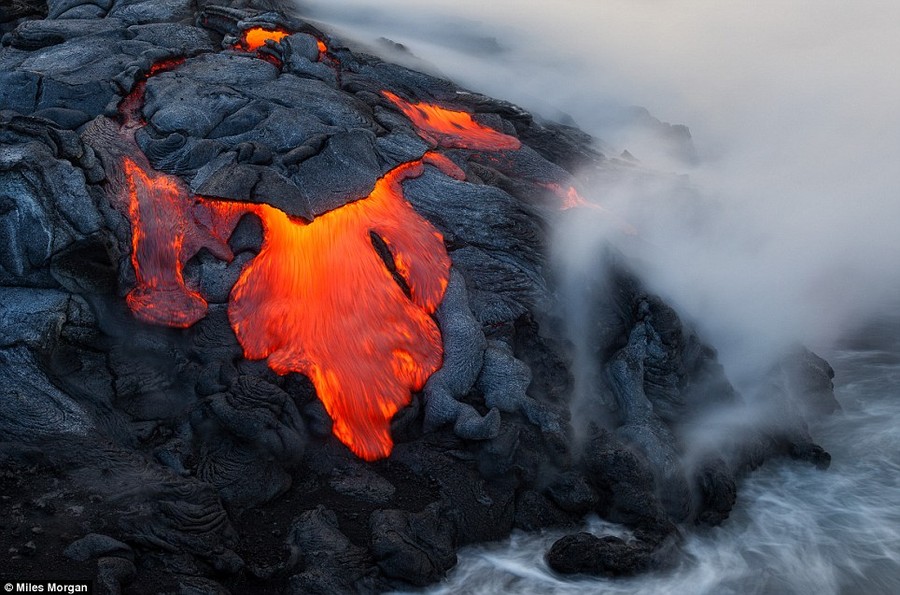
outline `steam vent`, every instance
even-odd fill
[[[614,177],[637,165],[601,154],[588,135],[443,80],[384,61],[308,23],[294,4],[260,0],[51,0],[5,3],[0,12],[0,571],[0,580],[91,580],[98,593],[367,593],[411,589],[439,582],[454,566],[462,546],[505,538],[514,530],[571,529],[546,554],[555,572],[621,576],[679,563],[680,533],[727,521],[740,476],[772,456],[787,455],[827,467],[829,456],[812,442],[801,413],[830,402],[830,366],[803,349],[774,371],[770,398],[783,409],[780,428],[735,436],[732,449],[687,455],[681,438],[703,408],[741,404],[710,348],[662,300],[646,291],[624,256],[609,244],[583,279],[590,390],[576,383],[574,346],[561,331],[567,310],[547,247],[557,219],[591,211],[620,241],[640,241],[640,233],[585,196],[592,180]],[[623,526],[624,538],[578,532],[590,513]]]

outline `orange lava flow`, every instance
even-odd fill
[[[200,294],[186,286],[183,277],[183,264],[204,247],[220,258],[230,260],[232,255],[225,242],[199,228],[196,219],[203,207],[188,200],[189,193],[183,183],[176,177],[150,171],[140,166],[132,159],[125,156],[123,166],[127,188],[127,208],[132,227],[132,262],[136,276],[136,286],[126,297],[127,303],[138,318],[147,322],[182,328],[186,328],[205,316],[207,311],[207,302]]]
[[[382,91],[382,95],[399,108],[415,125],[420,136],[435,145],[448,148],[457,148],[475,150],[515,150],[520,148],[521,144],[517,138],[500,132],[476,122],[468,112],[452,110],[424,102],[414,103],[407,102],[391,92]]]
[[[176,327],[188,327],[206,314],[207,303],[199,293],[185,286],[182,271],[185,262],[204,246],[226,261],[233,257],[226,242],[242,214],[253,213],[261,219],[264,232],[260,253],[245,267],[231,292],[228,310],[230,323],[248,359],[265,359],[276,373],[298,372],[309,376],[333,422],[333,433],[359,457],[369,461],[389,456],[393,445],[389,430],[392,417],[442,364],[441,334],[431,315],[440,303],[448,282],[450,261],[441,234],[404,199],[401,181],[421,175],[427,162],[458,179],[464,174],[447,158],[431,152],[421,159],[400,165],[379,179],[369,196],[325,214],[306,224],[267,204],[229,202],[193,196],[177,177],[145,171],[128,157],[124,162],[133,239],[132,259],[138,284],[127,297],[128,304],[141,320]],[[379,235],[390,250],[397,271],[409,289],[408,298],[374,248],[370,232]]]
[[[254,27],[244,31],[240,41],[240,46],[248,51],[253,51],[265,46],[265,41],[270,40],[275,42],[279,42],[291,33],[281,30],[273,30],[260,27]]]
[[[229,319],[248,359],[264,359],[276,373],[299,372],[309,377],[332,420],[334,435],[360,457],[371,462],[389,455],[393,445],[389,429],[392,417],[442,364],[442,345],[440,332],[431,316],[442,299],[448,282],[450,262],[441,235],[404,200],[400,181],[423,173],[422,160],[400,165],[379,180],[369,197],[324,214],[306,225],[267,205],[258,205],[255,210],[262,220],[265,240],[258,256],[245,269],[230,294]],[[370,231],[382,237],[392,253],[396,267],[410,289],[411,300],[404,293],[372,246]],[[445,172],[457,174],[455,165],[438,162]]]

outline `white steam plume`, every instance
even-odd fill
[[[412,53],[466,87],[517,103],[553,119],[569,113],[577,124],[619,151],[627,148],[647,168],[672,174],[654,179],[636,173],[615,186],[586,189],[589,197],[610,207],[641,230],[646,280],[717,346],[732,377],[750,371],[781,347],[797,339],[822,348],[848,326],[879,313],[900,295],[900,78],[896,73],[900,44],[900,4],[892,0],[786,0],[739,3],[704,0],[431,1],[387,0],[375,4],[352,0],[304,2],[309,15],[340,27],[350,38],[374,40],[383,36],[406,45]],[[677,161],[645,127],[628,126],[627,105],[644,105],[657,119],[689,125],[700,160],[694,164]]]

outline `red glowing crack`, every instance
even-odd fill
[[[560,204],[559,209],[564,211],[572,209],[583,208],[597,211],[617,222],[619,228],[624,234],[634,236],[638,235],[636,228],[601,205],[589,201],[582,197],[573,185],[564,190],[559,184],[551,183],[544,183],[540,185],[552,191],[560,199]]]

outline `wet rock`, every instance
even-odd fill
[[[840,406],[834,396],[833,386],[834,371],[826,361],[814,353],[803,347],[799,347],[783,361],[782,367],[788,377],[789,389],[794,400],[799,406],[804,417],[811,420],[840,411]]]
[[[791,444],[789,448],[789,453],[792,458],[812,464],[821,470],[827,470],[831,463],[831,455],[820,446],[809,441]]]
[[[735,479],[731,471],[722,459],[717,459],[710,462],[702,467],[696,478],[697,488],[702,498],[702,502],[696,522],[713,526],[720,524],[728,517],[736,501],[737,491]]]
[[[548,487],[546,491],[547,496],[561,509],[571,513],[583,515],[595,509],[598,503],[598,497],[582,474],[570,471],[558,475]]]
[[[526,490],[517,496],[515,510],[515,527],[527,531],[537,531],[553,527],[561,527],[573,524],[575,520],[572,515],[567,514],[546,497],[539,493],[532,490]]]
[[[656,409],[647,396],[644,388],[647,376],[646,363],[649,358],[664,357],[665,353],[658,336],[650,325],[642,322],[637,324],[630,334],[628,345],[613,356],[608,368],[611,386],[620,410],[621,425],[616,432],[627,442],[636,447],[649,462],[657,477],[667,510],[677,520],[684,519],[690,512],[690,491],[680,466],[680,458],[675,450],[676,440],[671,430],[656,413]]]
[[[666,517],[656,493],[654,477],[651,469],[645,461],[622,444],[617,442],[610,434],[601,430],[595,430],[585,450],[584,457],[588,480],[597,492],[600,502],[598,510],[605,518],[657,533],[667,534],[675,528]]]
[[[612,536],[597,537],[589,533],[584,532],[564,537],[554,543],[547,555],[547,561],[551,568],[563,574],[573,574],[577,573],[611,577],[630,576],[648,569],[652,564],[651,554],[653,549],[643,542],[627,542],[618,537]]]

